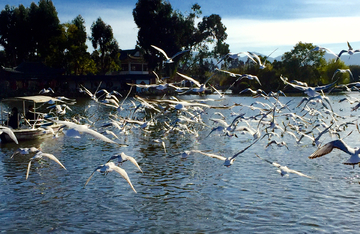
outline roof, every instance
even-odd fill
[[[39,75],[52,75],[61,74],[65,71],[62,69],[58,69],[49,67],[44,64],[40,62],[24,62],[22,63],[16,67],[12,68],[4,68],[2,69],[8,72],[24,74]]]
[[[120,50],[120,58],[118,59],[123,60],[129,58],[138,60],[142,60],[143,58],[142,54],[141,54],[139,49],[135,48],[135,49],[124,50]]]
[[[31,101],[37,103],[43,103],[51,101],[58,102],[62,102],[59,99],[48,96],[41,95],[37,95],[35,96],[31,96],[15,97],[3,99],[2,102],[22,101]]]

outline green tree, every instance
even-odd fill
[[[323,51],[318,51],[312,50],[316,47],[311,43],[306,43],[298,42],[290,52],[286,52],[282,57],[282,63],[284,71],[284,75],[290,79],[294,79],[306,82],[310,85],[315,85],[319,84],[321,80],[319,71],[321,67],[325,65],[325,60],[323,56],[325,52]]]
[[[341,60],[332,59],[328,61],[327,61],[324,66],[322,66],[319,70],[321,77],[321,82],[325,84],[335,82],[333,81],[338,80],[338,84],[349,83],[351,78],[349,74],[350,73],[339,73],[339,72],[335,74],[336,69],[348,69],[349,67]]]
[[[211,55],[208,44],[215,43],[213,54],[220,55],[225,55],[228,51],[228,47],[224,42],[227,36],[225,32],[226,28],[221,22],[221,18],[217,15],[213,15],[206,17],[196,25],[196,20],[200,18],[201,12],[201,7],[197,4],[193,5],[189,14],[185,15],[178,11],[174,11],[170,3],[160,0],[139,0],[133,12],[134,19],[139,29],[138,33],[137,44],[143,51],[145,59],[148,63],[150,70],[154,70],[158,66],[161,74],[162,68],[162,57],[158,57],[159,53],[150,46],[153,45],[160,47],[170,56],[174,55],[181,50],[187,49],[191,49],[192,53],[186,53],[176,59],[174,64],[167,65],[171,66],[170,75],[174,73],[178,65],[183,61],[188,61],[182,64],[182,69],[191,69],[198,72],[197,75],[203,76],[202,79],[205,79],[204,75],[207,70],[204,64],[212,64],[205,61]],[[193,51],[197,51],[196,56],[192,61],[193,55]]]
[[[56,9],[51,0],[40,0],[38,7],[35,3],[31,3],[29,14],[29,23],[31,31],[31,40],[34,50],[34,55],[39,58],[43,60],[56,54],[57,53],[61,53],[63,48],[58,47],[64,45],[59,45],[59,41],[62,36],[62,26],[60,23]]]
[[[93,23],[91,27],[92,34],[90,39],[95,50],[98,50],[92,54],[92,57],[99,56],[99,59],[94,58],[94,60],[98,66],[98,70],[100,74],[104,74],[109,71],[116,71],[120,69],[120,63],[119,56],[120,56],[118,43],[113,36],[113,32],[111,26],[104,23],[100,17]]]
[[[90,55],[87,51],[87,47],[86,43],[87,37],[85,23],[85,21],[81,15],[79,15],[70,23],[63,24],[65,28],[66,42],[66,48],[65,53],[67,66],[66,66],[68,74],[80,75],[90,73],[95,73],[97,72],[96,68],[94,61],[89,61],[92,60]]]
[[[28,19],[28,10],[23,5],[19,5],[17,8],[6,5],[4,10],[1,11],[0,16],[0,44],[3,46],[6,53],[6,56],[10,62],[10,66],[15,66],[23,61],[28,59],[28,52],[30,48],[30,44],[29,40],[27,40],[30,36],[30,29]]]

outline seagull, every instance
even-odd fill
[[[139,170],[143,173],[143,172],[137,162],[133,157],[129,156],[122,152],[122,153],[112,156],[107,162],[109,162],[114,159],[118,159],[118,164],[121,165],[122,165],[123,162],[128,161],[132,162]]]
[[[47,88],[43,88],[43,89],[39,91],[39,94],[42,94],[51,93],[49,92],[54,93],[53,88],[52,90],[49,86],[49,88],[45,89]]]
[[[337,82],[337,80],[334,82],[327,85],[314,87],[310,87],[306,85],[306,86],[295,84],[288,82],[286,77],[283,77],[281,74],[280,78],[284,83],[284,84],[292,86],[294,88],[299,90],[303,92],[310,97],[315,97],[320,96],[320,92],[319,94],[318,91],[324,90],[329,88],[336,84]]]
[[[120,174],[129,184],[135,193],[137,193],[130,180],[125,170],[117,166],[112,162],[107,162],[106,164],[98,166],[92,173],[86,182],[84,186],[85,187],[88,183],[92,177],[95,172],[98,171],[101,173],[105,174],[105,175],[112,171],[114,171]]]
[[[229,74],[232,77],[238,78],[237,79],[235,82],[239,81],[237,80],[247,79],[252,80],[256,80],[261,86],[261,83],[257,76],[249,74],[239,74],[231,72],[224,70],[220,70],[222,69],[215,68],[216,71],[218,71]]]
[[[251,52],[247,52],[256,59],[259,65],[260,70],[261,69],[265,69],[266,67],[266,59],[272,55],[278,48],[276,48],[276,49],[272,51],[269,55],[264,58],[264,63],[262,63],[260,57],[256,54]]]
[[[324,47],[318,46],[317,46],[313,49],[311,50],[314,51],[324,51],[325,50],[330,53],[336,57],[337,57],[337,60],[339,58],[338,55],[329,49]]]
[[[150,45],[154,48],[163,54],[166,60],[165,63],[171,63],[175,62],[172,60],[177,56],[178,56],[183,53],[190,51],[188,50],[184,50],[177,53],[173,56],[170,59],[168,56],[165,52],[165,51],[160,48],[153,45]]]
[[[31,165],[32,161],[36,160],[40,160],[41,158],[46,157],[54,161],[60,165],[60,166],[66,170],[66,169],[60,161],[52,154],[47,153],[43,153],[43,152],[39,150],[30,160],[28,166],[26,175],[26,179],[28,178]]]
[[[360,52],[360,51],[359,49],[355,50],[353,49],[349,43],[350,42],[347,42],[348,48],[348,50],[341,50],[336,60],[337,61],[343,53],[349,53],[347,54],[352,55],[357,52]]]
[[[273,140],[269,142],[268,143],[265,148],[269,147],[271,144],[274,144],[279,147],[283,147],[284,146],[289,150],[288,146],[287,146],[286,142],[283,141],[279,142],[275,140]]]
[[[214,154],[205,153],[201,151],[199,151],[193,150],[193,152],[201,153],[201,154],[214,158],[224,161],[224,166],[229,167],[234,163],[236,157],[244,152],[254,144],[258,141],[258,139],[246,147],[242,150],[231,157],[227,157],[227,158],[223,156]]]
[[[72,135],[77,132],[75,135],[79,136],[80,134],[78,133],[85,133],[93,136],[99,139],[109,143],[113,143],[122,146],[128,146],[124,144],[119,144],[100,133],[94,130],[90,129],[88,125],[82,125],[67,121],[63,121],[55,120],[53,121],[61,125],[68,127],[69,128],[68,132],[71,128],[72,129],[71,131]]]
[[[35,147],[31,147],[29,148],[19,148],[12,154],[11,158],[12,158],[16,155],[18,154],[25,155],[33,153],[36,153],[40,151],[41,150]]]
[[[332,77],[332,81],[333,80],[336,74],[339,73],[344,73],[348,72],[349,73],[352,80],[354,80],[353,74],[352,73],[350,69],[337,69],[334,73]]]
[[[355,165],[360,163],[360,159],[359,155],[360,151],[360,148],[356,147],[353,148],[347,145],[342,139],[338,139],[330,142],[324,145],[320,148],[319,148],[311,155],[308,157],[311,159],[317,158],[325,155],[329,153],[335,148],[339,149],[350,155],[350,158],[345,162],[342,164],[349,165],[353,165],[354,169]]]
[[[258,158],[262,159],[262,160],[267,162],[278,168],[278,170],[277,170],[280,174],[282,176],[289,176],[289,173],[293,173],[298,175],[301,176],[306,177],[311,179],[312,177],[309,176],[295,170],[290,169],[286,166],[282,166],[279,164],[275,162],[272,162],[259,156],[256,154],[255,154]]]

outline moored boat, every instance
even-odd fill
[[[36,105],[46,103],[52,104],[63,101],[49,96],[38,95],[34,96],[29,96],[8,98],[1,101],[7,106],[13,105],[13,115],[15,115],[15,125],[11,120],[11,115],[7,114],[4,118],[4,112],[5,111],[1,110],[1,126],[11,127],[14,134],[19,142],[28,140],[32,140],[41,139],[46,137],[53,136],[55,132],[59,129],[61,125],[59,125],[50,120],[55,119],[57,120],[57,117],[45,118],[45,114],[37,111],[31,112],[30,116],[31,118],[32,113],[34,118],[29,119],[29,113],[25,113],[26,109],[32,108],[36,110]],[[1,143],[9,142],[13,142],[9,135],[4,132],[0,135]],[[22,112],[18,114],[17,109],[22,104]]]

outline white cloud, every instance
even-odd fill
[[[334,48],[335,51],[347,48],[346,41],[355,42],[360,41],[360,36],[353,27],[356,22],[360,22],[360,17],[340,17],[336,18],[328,17],[326,18],[289,19],[287,20],[254,20],[230,18],[224,18],[223,22],[227,29],[228,38],[227,42],[230,46],[231,52],[236,52],[252,50],[265,54],[273,50],[278,47],[283,48],[292,48],[300,41],[317,45],[325,46],[329,44],[335,44],[339,43],[340,48]],[[277,54],[285,52],[278,49]],[[357,44],[352,43],[353,46]]]

